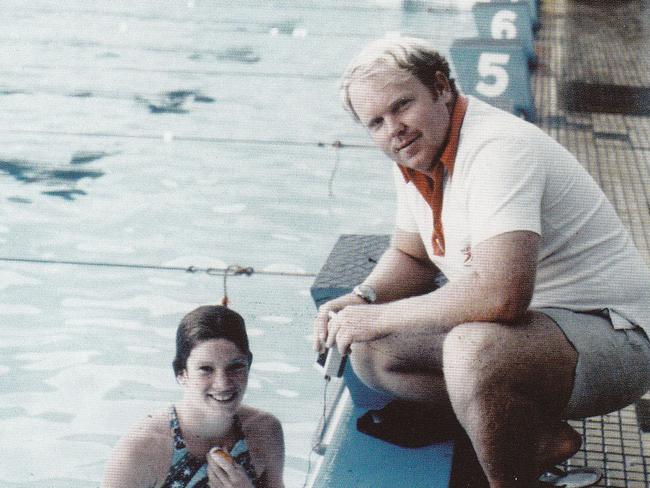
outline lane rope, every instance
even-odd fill
[[[211,276],[232,276],[243,275],[250,276],[254,274],[270,276],[302,277],[309,278],[314,278],[318,274],[310,272],[303,272],[256,270],[252,267],[246,267],[238,265],[230,265],[226,267],[202,267],[191,265],[186,267],[131,263],[68,260],[25,258],[4,256],[0,256],[0,262],[9,262],[31,264],[80,266],[120,268],[129,269],[164,271],[180,271],[190,273],[204,273]]]

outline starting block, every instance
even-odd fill
[[[472,10],[479,38],[517,40],[521,42],[528,59],[529,66],[536,65],[537,59],[534,44],[534,39],[529,4],[523,1],[496,1],[492,2],[479,2],[473,5]]]
[[[536,120],[536,112],[531,87],[530,73],[528,67],[528,57],[521,42],[517,41],[494,39],[466,38],[454,40],[450,49],[451,59],[463,92],[477,97],[493,105],[506,109],[531,121]]]
[[[527,8],[530,20],[530,24],[532,29],[536,31],[539,26],[539,17],[538,12],[539,2],[536,0],[477,0],[477,4],[504,3],[524,3]]]

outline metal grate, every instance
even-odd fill
[[[650,196],[647,192],[647,150],[650,146],[650,63],[640,46],[648,43],[646,2],[573,2],[566,0],[542,2],[541,25],[536,44],[540,62],[532,77],[537,109],[541,116],[538,125],[573,153],[603,188],[632,233],[642,255],[649,259],[650,228],[645,217]],[[638,419],[634,404],[619,411],[570,423],[583,437],[583,445],[580,451],[565,463],[567,468],[588,466],[602,470],[604,478],[595,486],[617,488],[650,488],[650,432],[645,433],[638,424],[650,430],[650,398],[638,404]],[[614,182],[623,182],[626,189],[621,199],[621,192],[614,192]]]
[[[639,429],[635,411],[633,405],[606,415],[587,418],[580,421],[570,421],[571,426],[583,435],[583,445],[580,451],[565,463],[566,468],[587,466],[603,470],[603,478],[596,486],[615,488],[647,488],[650,484],[650,476],[647,471],[650,466],[650,437]]]
[[[567,110],[581,112],[598,112],[634,115],[650,115],[650,87],[626,86],[609,84],[587,83],[579,81],[571,81],[563,84],[561,94]]]

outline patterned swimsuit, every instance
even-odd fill
[[[208,487],[207,462],[193,458],[188,451],[182,436],[175,408],[172,405],[170,413],[170,424],[173,434],[173,453],[171,467],[162,488],[203,488]],[[254,469],[239,417],[235,415],[234,422],[234,429],[236,441],[230,453],[236,463],[243,467],[255,487],[262,488],[263,486]]]

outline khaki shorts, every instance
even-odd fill
[[[650,387],[650,342],[642,328],[622,329],[614,329],[607,313],[580,313],[558,308],[544,308],[538,310],[551,318],[559,327],[578,353],[578,359],[574,377],[574,387],[564,416],[569,419],[576,419],[603,414],[621,409],[639,399]]]

